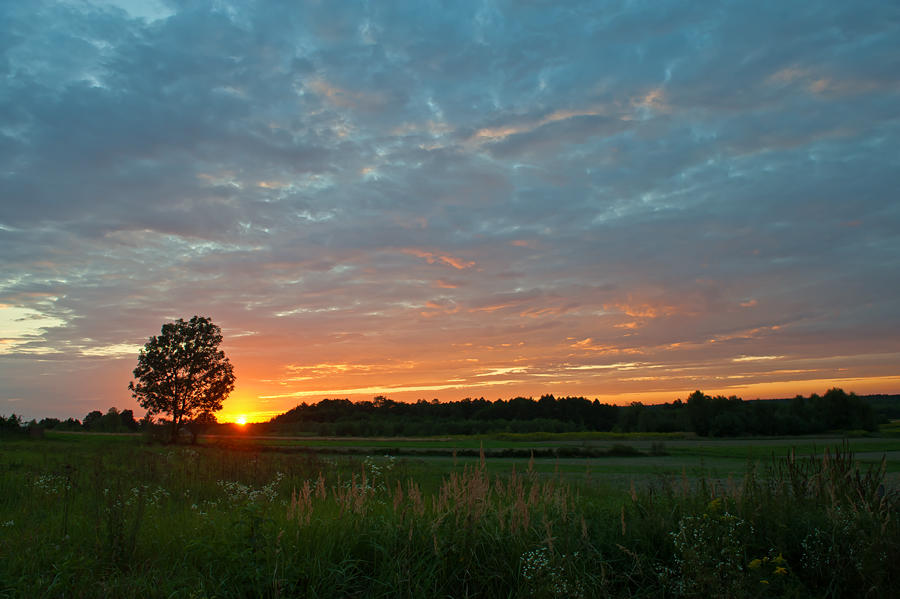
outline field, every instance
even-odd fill
[[[683,435],[540,434],[412,439],[347,439],[212,437],[195,446],[148,445],[141,436],[48,433],[45,439],[0,441],[0,597],[534,597],[785,596],[808,597],[855,595],[885,597],[900,580],[900,484],[900,438],[889,432],[881,436],[707,440]]]
[[[249,446],[261,451],[268,451],[348,455],[389,455],[406,457],[434,467],[449,462],[468,463],[484,454],[490,461],[491,470],[501,473],[515,465],[520,469],[536,456],[535,466],[539,472],[563,471],[581,474],[593,468],[609,482],[610,475],[626,473],[630,482],[636,480],[653,480],[666,475],[682,475],[686,469],[693,478],[701,476],[712,477],[743,476],[749,463],[767,462],[777,457],[786,457],[791,451],[800,456],[821,455],[824,450],[846,443],[862,466],[877,466],[885,456],[887,478],[900,480],[900,437],[882,436],[860,436],[849,438],[836,436],[739,439],[708,439],[682,433],[664,434],[568,433],[505,434],[411,439],[405,438],[220,437],[206,440],[206,444],[234,449]]]

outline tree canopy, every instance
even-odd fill
[[[219,346],[222,341],[221,329],[206,317],[194,316],[187,322],[182,319],[162,325],[160,336],[151,337],[139,354],[137,367],[133,371],[135,380],[129,383],[129,389],[142,408],[146,409],[149,415],[166,414],[171,418],[172,441],[176,440],[180,426],[201,413],[212,413],[222,409],[222,403],[233,389],[235,378],[232,365]]]
[[[645,404],[634,402],[626,406],[611,405],[580,397],[556,397],[547,394],[538,399],[519,397],[508,400],[489,401],[482,398],[438,403],[421,400],[415,403],[402,403],[379,395],[372,401],[352,402],[348,399],[326,399],[314,404],[303,403],[257,427],[258,432],[309,433],[324,435],[355,435],[422,436],[426,435],[598,431],[641,432],[693,432],[701,436],[784,435],[820,433],[833,430],[877,430],[879,417],[868,400],[836,388],[820,396],[814,393],[808,398],[745,401],[738,397],[710,396],[698,390],[686,399],[662,404]]]

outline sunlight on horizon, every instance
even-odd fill
[[[458,401],[468,397],[475,399],[482,397],[490,401],[501,399],[508,401],[516,397],[538,398],[545,394],[552,394],[559,398],[567,396],[580,397],[625,407],[635,401],[647,405],[669,403],[678,399],[685,400],[694,390],[699,390],[710,395],[737,396],[745,400],[790,398],[799,395],[822,394],[834,387],[861,395],[885,393],[890,395],[900,382],[900,376],[883,377],[863,377],[804,379],[746,384],[742,386],[725,386],[700,383],[677,390],[657,389],[611,393],[588,389],[568,388],[562,392],[552,386],[513,384],[506,387],[460,387],[457,395],[440,397],[440,402]],[[402,391],[389,387],[368,387],[361,389],[340,389],[338,384],[334,390],[322,390],[315,395],[285,398],[275,404],[263,397],[254,397],[246,392],[240,392],[237,409],[225,409],[219,416],[219,422],[242,426],[252,423],[264,423],[302,403],[314,404],[324,399],[348,399],[353,402],[370,401],[379,394],[397,402],[412,403],[424,398],[414,391]],[[255,404],[268,409],[254,410]]]

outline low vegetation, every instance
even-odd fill
[[[610,486],[596,460],[594,471],[566,472],[556,460],[519,460],[498,465],[485,456],[457,460],[262,452],[250,445],[237,448],[144,445],[139,437],[54,434],[41,440],[5,439],[0,454],[0,597],[642,597],[889,596],[900,580],[900,497],[885,481],[887,460],[861,467],[847,445],[803,456],[795,452],[748,463],[743,478],[709,478],[684,470],[682,475],[645,478],[623,486]]]

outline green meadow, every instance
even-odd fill
[[[322,455],[391,455],[446,474],[455,466],[476,462],[482,453],[488,458],[488,470],[500,475],[516,467],[520,471],[534,459],[532,466],[539,473],[562,473],[575,481],[586,472],[600,476],[606,484],[631,483],[651,483],[665,477],[688,475],[692,478],[743,477],[749,466],[756,467],[786,456],[793,451],[797,457],[821,456],[826,449],[845,445],[854,453],[857,463],[864,467],[879,467],[882,457],[886,458],[886,480],[900,479],[900,436],[882,435],[795,437],[738,439],[708,439],[685,433],[629,434],[597,432],[570,433],[502,434],[476,436],[449,436],[429,438],[322,438],[248,437],[234,436],[206,439],[207,445],[235,450],[246,448],[264,452],[311,453]]]
[[[47,433],[43,439],[0,440],[0,597],[839,597],[851,594],[887,598],[900,581],[900,458],[900,437],[888,430],[879,436],[774,438],[712,440],[680,434],[646,436],[578,433],[442,437],[414,439],[365,439],[210,437],[193,446],[148,444],[140,435]]]

